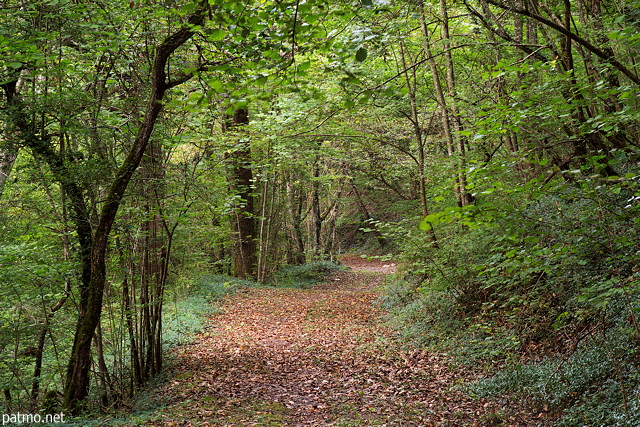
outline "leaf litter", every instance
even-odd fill
[[[213,316],[208,327],[193,343],[174,350],[170,379],[153,393],[164,405],[145,425],[186,426],[475,426],[502,425],[527,426],[541,424],[536,415],[502,404],[471,399],[454,386],[473,380],[472,375],[451,370],[446,356],[415,349],[408,350],[395,340],[393,332],[384,325],[381,311],[376,304],[380,292],[378,288],[384,274],[393,271],[393,265],[351,258],[342,260],[352,269],[338,273],[324,284],[310,289],[257,288],[244,290],[228,298],[223,304],[221,312]]]

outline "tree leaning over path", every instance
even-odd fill
[[[0,64],[1,116],[5,128],[0,135],[0,189],[12,167],[19,149],[29,150],[38,168],[44,164],[37,179],[53,181],[60,188],[63,210],[69,209],[70,229],[65,217],[53,226],[76,235],[78,245],[70,245],[76,252],[78,274],[68,273],[69,280],[77,279],[77,288],[62,291],[68,297],[78,290],[77,317],[64,385],[64,406],[75,414],[82,409],[80,404],[89,394],[93,345],[102,359],[101,323],[103,300],[114,294],[109,283],[117,287],[122,276],[111,271],[109,239],[124,198],[147,149],[155,126],[165,105],[167,91],[191,80],[195,75],[202,84],[205,72],[218,89],[225,84],[233,98],[231,104],[239,103],[249,90],[225,79],[233,73],[264,83],[263,68],[276,73],[291,66],[294,58],[280,55],[308,34],[312,26],[301,27],[303,10],[309,22],[316,23],[321,12],[290,4],[187,0],[173,8],[159,9],[156,4],[108,2],[101,6],[88,2],[38,2],[31,4],[17,0],[0,5],[7,15],[0,33],[0,52],[7,53]],[[100,364],[101,386],[117,399],[127,398],[126,381],[119,377],[120,384],[108,384],[106,366]],[[237,159],[239,173],[252,172],[249,151],[241,151],[243,158]],[[255,261],[254,248],[241,252],[250,254],[240,275],[251,276]],[[246,199],[252,199],[250,176],[241,183]],[[174,93],[179,103],[184,92],[194,93],[195,84]],[[241,56],[248,63],[230,70],[229,64]],[[252,245],[256,230],[250,230],[241,240]],[[156,357],[161,353],[159,332],[156,328],[156,347],[152,352]],[[114,369],[127,370],[125,357],[116,364],[114,357]],[[122,342],[113,346],[115,351],[127,351],[127,345]],[[246,222],[255,222],[253,215],[242,215]],[[106,334],[120,333],[115,328],[107,327]],[[131,306],[124,301],[122,310],[130,312]],[[141,19],[131,12],[139,7]],[[320,38],[326,33],[318,31],[312,37]],[[196,40],[185,46],[198,33]]]
[[[134,141],[128,151],[127,157],[118,169],[105,198],[95,230],[91,227],[88,210],[81,186],[74,179],[63,156],[53,148],[51,135],[39,133],[35,123],[30,120],[27,107],[20,98],[17,89],[18,78],[1,84],[10,110],[9,117],[14,130],[18,134],[21,143],[46,162],[71,203],[75,226],[81,250],[82,266],[79,312],[71,354],[67,370],[64,393],[64,406],[73,413],[77,413],[83,400],[88,394],[91,360],[91,344],[101,317],[103,296],[106,280],[106,254],[110,231],[129,182],[140,163],[153,131],[157,119],[163,107],[162,101],[166,91],[189,80],[193,73],[169,79],[167,75],[167,65],[174,52],[188,41],[204,22],[206,2],[199,2],[196,11],[187,17],[184,24],[161,42],[156,48],[150,75],[151,91],[145,113]]]
[[[115,179],[110,188],[100,215],[91,250],[91,276],[87,290],[86,309],[80,316],[76,329],[73,348],[67,372],[65,391],[64,406],[73,412],[77,412],[79,403],[88,395],[91,343],[101,316],[103,292],[106,280],[105,259],[109,234],[125,191],[135,171],[139,166],[154,128],[155,123],[162,109],[162,102],[166,91],[187,81],[192,75],[184,76],[175,80],[168,80],[166,70],[167,64],[172,54],[195,34],[195,29],[204,23],[204,3],[199,3],[197,11],[188,17],[185,25],[165,39],[156,49],[151,76],[152,88],[144,118],[134,142],[125,161],[120,167]]]

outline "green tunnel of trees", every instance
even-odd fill
[[[554,353],[569,360],[590,346],[607,348],[612,392],[623,403],[620,417],[640,417],[634,398],[640,390],[634,356],[640,337],[638,322],[638,235],[640,119],[639,102],[640,2],[630,0],[429,0],[164,1],[0,0],[0,384],[6,409],[43,409],[59,401],[72,413],[120,405],[163,369],[163,319],[169,301],[189,293],[194,278],[211,272],[269,284],[279,267],[335,258],[352,250],[398,258],[403,272],[389,288],[385,304],[407,335],[422,345],[444,342],[445,331],[466,330],[477,344],[467,356],[496,361]],[[565,397],[556,405],[579,404],[578,397]],[[596,378],[580,390],[603,386]]]

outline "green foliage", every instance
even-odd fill
[[[606,315],[610,325],[607,332],[594,332],[581,342],[575,351],[563,358],[550,358],[538,363],[523,364],[508,368],[493,376],[470,385],[468,390],[475,396],[487,398],[501,396],[510,396],[527,402],[536,411],[547,409],[564,412],[558,425],[567,426],[600,425],[637,425],[640,420],[640,408],[637,403],[637,394],[640,389],[640,373],[635,352],[629,350],[637,347],[637,339],[628,324],[628,307],[624,304],[616,303],[608,309]],[[640,299],[634,297],[633,308],[638,307]]]
[[[501,175],[494,165],[487,179],[475,172],[472,183],[482,203],[473,208],[450,208],[433,214],[425,220],[439,232],[439,249],[427,244],[410,231],[403,235],[407,241],[415,240],[412,251],[406,242],[402,248],[408,266],[403,279],[390,285],[383,302],[390,312],[395,326],[413,341],[449,352],[463,363],[488,362],[515,366],[473,386],[472,392],[483,397],[510,395],[515,399],[524,400],[538,410],[547,407],[565,414],[561,425],[634,425],[640,416],[634,402],[640,382],[636,357],[640,335],[636,319],[640,295],[638,272],[638,169],[633,164],[636,154],[631,151],[616,154],[623,176],[604,177],[586,172],[603,168],[595,157],[580,170],[566,172],[563,179],[551,181],[543,188],[536,179],[523,186],[495,185],[495,177]],[[535,364],[517,364],[521,355],[533,353],[542,362]],[[480,214],[465,217],[463,213],[475,211]],[[544,354],[558,354],[544,360]]]
[[[615,306],[632,317],[637,313],[630,303],[640,293],[638,158],[638,86],[615,68],[622,63],[632,68],[639,49],[638,12],[634,7],[584,9],[574,23],[575,31],[607,51],[610,61],[600,61],[576,41],[570,73],[559,34],[539,23],[533,27],[508,11],[492,16],[474,2],[450,2],[450,40],[441,40],[439,3],[424,3],[429,36],[420,33],[420,12],[414,4],[387,0],[276,2],[211,1],[202,27],[195,28],[197,43],[175,51],[166,70],[170,89],[153,138],[162,148],[162,172],[151,179],[145,176],[127,192],[112,234],[102,328],[112,374],[126,384],[128,337],[123,325],[122,278],[147,261],[135,259],[147,236],[139,225],[155,215],[172,239],[166,246],[166,301],[164,326],[168,346],[187,342],[213,308],[211,302],[241,285],[226,277],[199,274],[230,273],[234,242],[229,219],[243,200],[229,192],[227,165],[239,149],[238,138],[251,143],[250,168],[254,174],[255,218],[260,224],[260,279],[284,263],[337,252],[351,245],[382,252],[398,249],[406,267],[404,279],[390,283],[385,302],[400,329],[420,343],[455,349],[470,360],[505,361],[520,353],[577,344],[584,329],[597,324],[598,334],[610,327],[599,320]],[[65,294],[65,281],[73,286],[70,301],[77,302],[79,248],[73,233],[73,202],[53,179],[77,183],[93,226],[103,205],[105,192],[136,134],[146,104],[153,47],[199,7],[194,1],[164,5],[140,2],[7,1],[0,19],[0,85],[15,82],[32,135],[50,143],[66,173],[61,177],[22,150],[5,190],[0,213],[0,354],[2,386],[32,370],[32,360],[18,354],[35,337],[50,306]],[[462,145],[447,147],[424,50],[430,44],[437,67],[446,67],[450,55],[457,81],[448,94],[449,110],[461,120],[453,138]],[[71,303],[57,314],[46,348],[44,381],[54,389],[60,381],[76,308]],[[311,287],[338,267],[325,261],[282,268],[271,277],[277,286]],[[0,92],[0,154],[25,146],[24,133],[17,130],[16,110]],[[226,112],[249,106],[252,124],[224,136],[218,130]],[[475,204],[454,207],[453,181],[466,174]],[[603,423],[619,421],[597,417],[598,408],[578,399],[563,399],[557,406],[577,404]],[[503,34],[519,34],[528,43],[500,42]],[[562,15],[561,7],[550,2],[541,13]],[[596,341],[584,340],[578,353],[587,354]],[[590,386],[571,388],[578,396]],[[583,363],[569,359],[566,368]]]
[[[412,252],[412,265],[405,275],[390,281],[381,303],[390,312],[390,321],[406,338],[419,345],[432,347],[451,354],[461,364],[503,360],[510,357],[510,353],[519,348],[521,338],[511,330],[502,328],[503,321],[483,315],[483,301],[487,301],[488,296],[478,275],[478,266],[483,263],[492,238],[479,230],[472,230],[464,234],[454,235],[446,241],[439,239],[440,250],[426,249],[422,252]]]
[[[280,267],[270,280],[269,283],[279,287],[299,288],[304,289],[310,288],[326,280],[329,275],[346,267],[329,261],[315,261],[303,265],[285,266]]]
[[[448,331],[458,329],[462,323],[452,315],[457,309],[454,298],[448,293],[435,290],[426,290],[422,288],[413,280],[395,278],[386,280],[387,291],[381,301],[383,307],[392,314],[392,323],[401,330],[405,336],[422,345],[432,345],[438,342]]]
[[[12,393],[17,408],[26,403],[30,390],[34,364],[35,345],[50,313],[50,308],[65,295],[65,278],[72,277],[75,265],[56,258],[57,248],[52,244],[48,247],[34,241],[30,242],[0,245],[0,388],[8,390]],[[62,311],[55,314],[53,325],[49,326],[44,348],[44,367],[40,378],[41,390],[60,388],[65,362],[59,358],[60,352],[68,350],[70,344],[64,333],[72,324],[72,318],[67,317],[73,312],[64,306]]]

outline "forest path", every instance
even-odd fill
[[[226,300],[220,314],[213,316],[208,329],[192,344],[177,348],[170,380],[153,394],[166,405],[146,425],[192,426],[373,426],[490,425],[495,408],[470,399],[451,387],[461,378],[446,367],[446,359],[420,351],[404,351],[393,343],[391,331],[382,324],[375,302],[380,293],[379,286],[384,274],[393,271],[393,265],[377,261],[366,261],[360,258],[349,258],[342,260],[352,269],[335,274],[327,283],[310,289],[262,288],[244,290]]]

